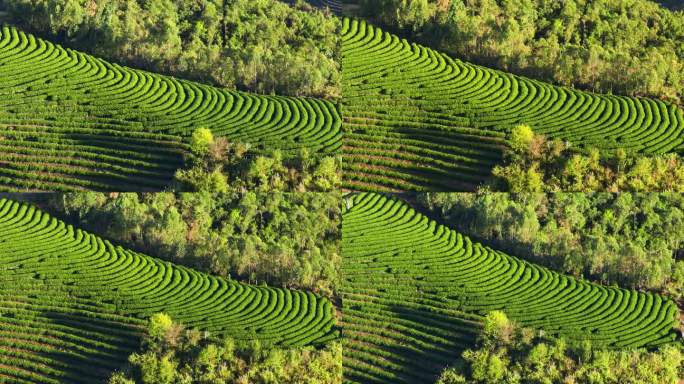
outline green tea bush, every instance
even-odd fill
[[[351,382],[378,382],[397,383],[434,382],[438,374],[464,350],[472,347],[482,332],[492,338],[510,340],[515,337],[509,319],[523,326],[542,330],[546,336],[563,337],[569,344],[589,339],[595,346],[607,349],[654,347],[679,343],[677,305],[664,296],[591,283],[558,273],[482,245],[424,216],[399,199],[371,193],[349,195],[343,218],[342,248],[344,257],[342,276],[343,327],[345,336],[345,378]],[[505,370],[504,362],[485,356],[488,363],[483,367],[498,367],[497,371],[481,374],[499,377]]]

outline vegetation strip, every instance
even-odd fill
[[[461,351],[471,347],[481,326],[482,316],[494,310],[501,310],[522,326],[542,329],[548,336],[560,336],[571,342],[590,339],[594,345],[607,348],[652,347],[675,342],[678,310],[674,302],[661,296],[594,284],[557,273],[473,242],[468,238],[427,218],[399,200],[372,193],[348,196],[347,209],[343,214],[343,322],[345,333],[345,373],[348,383],[409,383],[434,381],[441,369],[454,361]]]
[[[183,157],[188,151],[189,139],[196,128],[208,127],[218,136],[223,136],[232,141],[253,143],[257,150],[281,150],[287,155],[306,149],[312,153],[334,153],[341,145],[341,119],[335,104],[321,99],[267,96],[227,90],[119,66],[70,49],[66,49],[6,25],[0,31],[0,145],[6,148],[0,159],[0,167],[20,171],[11,175],[0,175],[0,190],[74,190],[83,189],[110,190],[161,190],[168,186],[176,169],[183,165]],[[79,168],[64,167],[65,158],[79,164]]]
[[[291,346],[315,345],[336,338],[333,307],[329,300],[308,292],[242,284],[229,279],[219,278],[126,250],[98,237],[67,225],[29,205],[1,199],[0,207],[0,330],[0,365],[18,368],[0,372],[21,382],[38,382],[85,383],[104,378],[125,361],[128,354],[135,350],[144,320],[156,312],[163,312],[172,315],[185,325],[209,332],[214,335],[243,339],[258,339],[264,343]]]
[[[343,94],[342,114],[345,122],[344,146],[342,150],[345,162],[345,184],[350,190],[367,184],[369,190],[454,190],[473,189],[489,177],[492,169],[500,161],[510,130],[520,124],[530,125],[536,133],[570,142],[578,148],[593,147],[608,151],[622,149],[633,152],[657,154],[684,151],[684,112],[675,105],[654,99],[596,94],[558,86],[463,62],[432,49],[407,41],[360,20],[344,18],[342,30]]]

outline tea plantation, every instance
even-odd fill
[[[226,335],[238,339],[258,339],[265,343],[287,346],[316,345],[337,337],[331,301],[309,292],[248,285],[212,276],[133,252],[114,245],[107,241],[66,224],[29,205],[2,199],[0,203],[0,382],[79,383],[102,382],[113,370],[125,363],[127,356],[139,347],[139,338],[150,315],[163,311],[184,325],[207,331],[216,336]]]
[[[227,90],[119,66],[70,49],[66,49],[10,27],[3,27],[0,31],[0,191],[29,190],[61,191],[82,189],[128,191],[161,190],[168,185],[174,173],[183,164],[183,154],[188,148],[189,137],[196,128],[208,127],[218,136],[226,136],[229,140],[253,143],[257,150],[281,149],[286,155],[306,148],[312,153],[334,153],[341,145],[341,119],[335,104],[324,100],[259,95]]]
[[[530,125],[535,132],[570,142],[576,147],[590,146],[609,151],[621,148],[633,152],[655,154],[684,151],[684,112],[676,106],[655,99],[600,95],[557,86],[466,63],[429,48],[405,40],[359,20],[344,19],[342,30],[343,98],[342,112],[345,128],[343,155],[345,162],[345,185],[351,190],[471,190],[490,175],[492,167],[501,160],[501,153],[511,128],[520,124]]]
[[[565,276],[473,242],[468,238],[430,220],[402,201],[379,194],[368,193],[348,196],[348,208],[343,214],[343,323],[345,339],[344,361],[346,381],[350,383],[433,383],[440,371],[459,357],[462,350],[472,347],[484,314],[499,309],[521,325],[541,329],[548,335],[561,336],[570,341],[589,339],[596,345],[608,348],[649,347],[675,342],[677,336],[674,328],[678,322],[678,311],[674,302],[661,296],[594,284]]]

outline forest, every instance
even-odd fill
[[[466,350],[463,354],[463,364],[445,369],[435,384],[457,384],[474,383],[479,384],[502,383],[599,383],[608,384],[629,383],[640,384],[677,382],[684,363],[684,357],[681,350],[675,347],[666,347],[655,352],[643,350],[619,351],[598,348],[587,342],[576,345],[570,345],[563,339],[552,339],[544,336],[540,330],[522,327],[511,320],[503,312],[493,311],[486,316],[482,332],[479,336],[475,348]]]
[[[279,286],[305,288],[333,297],[337,289],[341,259],[339,244],[341,225],[339,193],[263,193],[249,192],[244,194],[179,193],[121,194],[86,193],[53,195],[44,201],[47,210],[56,216],[139,251],[216,275],[236,278],[256,284],[263,283]]]
[[[251,192],[243,195],[222,195],[203,193],[22,194],[0,195],[0,309],[0,326],[0,382],[9,377],[21,382],[61,383],[100,382],[106,378],[111,383],[292,383],[310,382],[336,384],[341,382],[341,351],[337,292],[341,265],[340,238],[340,196],[336,194],[258,194]]]
[[[268,0],[200,0],[194,1],[172,0],[38,0],[1,0],[0,4],[14,24],[29,32],[52,38],[55,42],[130,66],[231,88],[267,94],[335,98],[340,96],[340,69],[336,52],[338,20],[303,2],[294,7],[278,1]]]
[[[345,378],[353,382],[420,383],[436,382],[443,383],[675,383],[682,374],[681,316],[677,304],[681,304],[681,262],[674,261],[681,245],[681,208],[677,208],[680,196],[587,194],[528,195],[447,193],[399,194],[360,193],[347,196],[343,217],[342,247],[344,256],[342,270],[343,327],[346,342],[343,360]]]
[[[257,151],[250,143],[232,142],[224,137],[215,137],[209,128],[199,128],[193,132],[190,142],[190,151],[186,156],[184,167],[176,171],[170,189],[181,192],[242,193],[246,191],[273,192],[332,192],[339,189],[342,181],[341,169],[342,157],[332,155],[324,156],[313,153],[306,148],[302,148],[294,155],[285,156],[281,150],[265,151]]]
[[[492,171],[493,178],[479,186],[483,190],[517,193],[591,192],[684,192],[684,160],[678,153],[658,154],[639,154],[619,148],[613,152],[600,150],[594,147],[576,148],[568,142],[557,139],[550,139],[541,134],[537,134],[528,125],[519,125],[512,129],[508,148],[504,150],[502,163],[494,167]]]
[[[649,96],[681,104],[684,85],[684,19],[677,1],[661,2],[667,9],[654,2],[639,0],[573,0],[558,2],[530,0],[517,1],[421,0],[361,0],[346,2],[357,5],[356,14],[387,28],[401,36],[474,63],[566,86],[612,95]],[[504,150],[506,158],[504,165],[493,168],[494,182],[481,183],[499,191],[523,192],[584,191],[680,191],[683,172],[679,153],[655,156],[628,151],[604,151],[598,146],[573,146],[570,140],[555,140],[538,133],[528,149],[515,154],[516,131],[508,137],[512,145]]]
[[[438,220],[487,243],[559,271],[606,284],[618,284],[624,287],[664,292],[679,300],[684,298],[684,199],[680,193],[544,193],[528,194],[484,193],[430,193],[416,195],[416,203]]]
[[[678,103],[684,102],[684,18],[680,12],[668,10],[651,1],[639,0],[577,0],[555,1],[531,0],[357,0],[360,15],[394,29],[399,33],[427,45],[476,63],[558,84],[605,93],[642,96],[653,96]]]
[[[341,382],[342,374],[341,354],[343,349],[340,344],[336,343],[322,349],[311,348],[287,349],[263,345],[258,341],[237,341],[230,338],[219,340],[208,338],[196,329],[187,329],[167,315],[160,313],[151,317],[146,332],[141,351],[131,355],[128,364],[110,377],[108,384],[169,384],[176,383],[199,384],[209,383],[262,384],[276,383],[291,384],[299,383],[322,384],[336,384]]]
[[[527,73],[493,63],[480,61],[469,57],[477,49],[464,48],[464,52],[456,52],[423,38],[420,31],[402,29],[371,16],[344,18],[342,25],[343,101],[340,109],[345,123],[342,152],[345,189],[366,191],[474,191],[499,179],[505,180],[494,188],[503,191],[545,190],[598,191],[678,191],[682,148],[684,144],[684,111],[674,98],[658,93],[581,86],[543,77],[540,69]],[[655,35],[637,43],[630,40],[636,33],[622,37],[617,30],[606,43],[595,43],[602,48],[612,44],[620,47],[614,50],[638,58],[624,48],[678,50],[670,48],[681,43],[682,38],[655,31]],[[515,18],[519,7],[508,1],[440,2],[457,15],[460,7],[471,13],[485,3],[494,8],[481,11],[488,16],[496,15],[496,7],[507,5],[514,8],[484,25],[498,28],[508,16]],[[614,23],[613,18],[623,17],[636,23],[647,11],[632,16],[608,10],[599,12],[591,25]],[[662,15],[661,20],[680,20],[680,12],[673,12],[646,0],[637,3]],[[572,2],[539,2],[536,8],[528,3],[531,14]],[[487,29],[473,26],[484,45],[498,40],[478,34]],[[622,81],[615,74],[600,75],[601,81]],[[646,20],[638,28],[659,28],[660,24]],[[460,43],[468,39],[449,34],[447,42]],[[540,54],[554,65],[558,62],[552,55]],[[646,77],[630,73],[629,80],[638,81]],[[646,54],[644,60],[658,59],[658,55]],[[574,44],[566,41],[560,46],[566,49]],[[607,68],[619,68],[620,64],[608,63]],[[466,24],[478,18],[464,16]],[[676,69],[677,61],[663,66]],[[618,76],[630,72],[620,67]],[[427,3],[404,1],[403,5]],[[676,174],[673,181],[668,179],[668,173]],[[584,68],[582,73],[597,73]],[[650,68],[647,62],[638,68]],[[514,54],[525,51],[516,47]],[[397,15],[411,15],[398,10]],[[518,151],[523,159],[515,158]]]

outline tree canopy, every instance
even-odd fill
[[[643,384],[659,383],[666,384],[677,384],[684,368],[684,355],[680,347],[673,345],[666,346],[656,351],[636,350],[628,350],[618,351],[594,348],[590,342],[581,342],[570,345],[564,340],[547,337],[542,331],[521,327],[509,320],[503,312],[494,311],[485,316],[485,329],[480,336],[475,347],[467,350],[462,355],[463,360],[444,370],[436,384],[476,384],[525,383],[544,384],[565,383],[620,384],[624,383]]]
[[[129,356],[129,364],[110,378],[109,384],[174,384],[178,383],[187,384],[231,383],[240,384],[340,384],[342,380],[342,347],[337,341],[321,349],[307,348],[299,348],[285,349],[275,346],[263,344],[255,340],[249,341],[227,338],[219,340],[197,330],[185,328],[182,324],[176,323],[166,314],[160,313],[151,317],[141,350]]]
[[[271,285],[311,289],[329,296],[334,294],[338,286],[341,257],[339,246],[341,225],[341,197],[339,193],[308,193],[302,194],[266,193],[224,194],[192,193],[106,194],[90,192],[52,196],[47,208],[54,214],[87,229],[138,251],[215,274],[239,279],[253,283],[265,282]]]
[[[650,0],[437,0],[359,0],[362,15],[404,34],[410,34],[412,39],[445,51],[467,60],[563,85],[579,87],[596,91],[633,95],[650,95],[680,103],[684,101],[684,19],[681,13],[667,9]]]
[[[10,21],[29,32],[36,33],[68,46],[120,63],[153,71],[211,83],[222,86],[261,93],[300,96],[339,97],[340,70],[337,56],[339,20],[302,3],[293,7],[276,0],[55,0],[3,0]]]
[[[562,272],[606,283],[617,283],[626,287],[666,291],[675,298],[681,298],[684,293],[684,263],[681,259],[684,246],[684,197],[677,193],[625,193],[619,194],[597,193],[510,194],[504,193],[432,193],[419,195],[417,202],[454,228],[486,243]]]
[[[522,125],[514,128],[511,133],[508,147],[504,150],[503,163],[494,167],[492,171],[493,179],[484,183],[483,187],[495,191],[519,193],[554,192],[594,192],[598,191],[619,192],[684,192],[684,160],[680,154],[674,153],[649,155],[617,149],[613,152],[590,147],[578,147],[556,139],[550,140],[543,136],[535,134],[526,126]]]
[[[215,193],[243,193],[247,191],[272,192],[329,192],[338,190],[342,182],[342,171],[341,156],[327,156],[311,152],[305,147],[297,153],[286,156],[279,150],[266,151],[262,150],[256,151],[250,143],[232,142],[223,137],[214,138],[209,129],[201,128],[194,132],[191,142],[191,153],[185,161],[186,167],[177,171],[172,189],[176,191],[193,192],[199,191]]]

